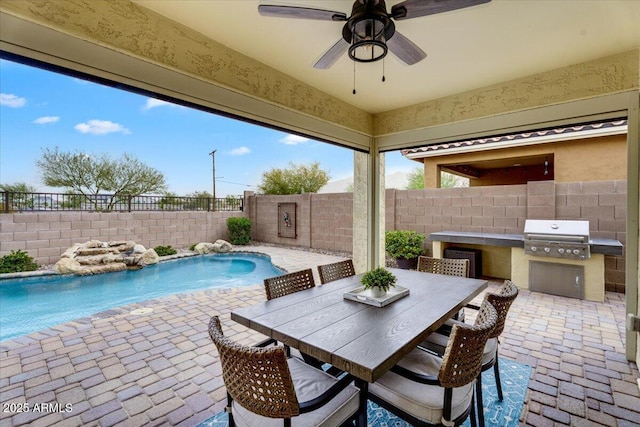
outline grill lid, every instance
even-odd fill
[[[525,240],[545,240],[568,241],[581,241],[584,243],[589,243],[589,221],[575,220],[532,220],[528,219],[525,221],[524,234]]]

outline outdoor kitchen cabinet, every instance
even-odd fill
[[[506,234],[451,231],[443,231],[430,234],[429,239],[432,243],[433,257],[443,257],[444,249],[451,246],[465,246],[483,249],[483,274],[491,277],[492,268],[484,268],[492,262],[498,262],[508,264],[507,273],[500,278],[511,279],[519,288],[531,290],[530,283],[530,261],[547,262],[551,264],[570,265],[576,265],[584,267],[584,278],[582,282],[582,293],[581,298],[588,300],[602,302],[604,298],[605,287],[604,280],[604,255],[623,256],[623,246],[618,240],[604,239],[590,239],[590,256],[587,260],[579,259],[546,258],[535,255],[525,254],[524,234]],[[500,255],[498,260],[491,260],[492,248]]]

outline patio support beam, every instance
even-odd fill
[[[385,265],[384,237],[385,225],[385,189],[384,176],[385,172],[384,161],[384,154],[379,153],[375,147],[368,153],[354,152],[353,229],[353,255],[355,271],[360,273],[375,267]]]

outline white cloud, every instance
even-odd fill
[[[309,139],[301,136],[290,134],[288,135],[279,141],[287,145],[295,145],[309,141]]]
[[[94,119],[84,123],[77,124],[74,128],[81,133],[85,133],[97,135],[103,135],[111,133],[118,132],[125,134],[130,134],[131,132],[126,128],[119,124],[110,121],[96,120]]]
[[[13,94],[6,94],[2,93],[0,96],[0,105],[4,105],[12,108],[16,108],[23,107],[27,102],[26,98],[20,97]]]
[[[153,108],[165,106],[173,106],[175,105],[165,101],[164,101],[152,98],[148,98],[145,105],[141,108],[144,110],[149,110]]]
[[[235,156],[239,156],[247,154],[249,154],[251,151],[248,147],[244,146],[233,149],[229,153],[230,155]]]
[[[59,116],[43,116],[33,121],[33,123],[38,124],[45,124],[58,122],[60,118]]]

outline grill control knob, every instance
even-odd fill
[[[580,254],[580,250],[576,249],[574,249],[573,252],[573,254],[578,255]]]
[[[563,254],[564,254],[565,250],[564,248],[558,248],[558,253]]]
[[[537,251],[537,247],[533,246],[530,247],[532,248],[530,248],[532,252],[536,252]]]
[[[544,250],[545,253],[549,253],[550,252],[550,248],[549,247],[545,247]]]

